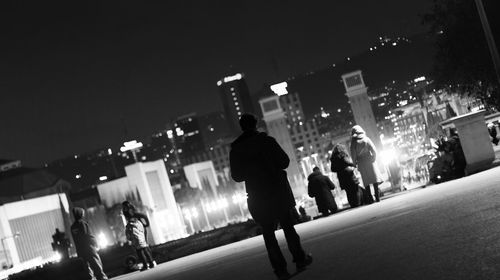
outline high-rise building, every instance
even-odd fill
[[[205,146],[200,129],[200,125],[198,117],[195,113],[191,113],[177,118],[175,122],[176,135],[177,135],[180,141],[179,148],[180,157],[182,158],[191,156],[201,151],[203,151]]]
[[[225,77],[217,82],[225,116],[230,130],[233,135],[239,134],[240,130],[238,121],[240,116],[244,113],[254,113],[250,93],[243,73],[237,73],[233,75]]]
[[[200,131],[206,148],[213,147],[222,143],[229,138],[234,138],[234,135],[231,135],[226,118],[224,112],[218,111],[199,116],[200,127]]]

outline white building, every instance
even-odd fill
[[[190,186],[196,188],[203,189],[203,187],[209,186],[213,194],[217,196],[217,187],[219,184],[217,175],[212,161],[204,161],[184,166],[184,172]]]
[[[187,236],[185,226],[174,197],[173,191],[162,160],[151,162],[142,162],[133,164],[125,167],[127,176],[116,180],[111,181],[98,185],[98,190],[102,203],[107,207],[111,207],[124,201],[127,197],[136,196],[148,210],[147,214],[150,220],[151,233],[153,238],[152,244],[160,244],[172,240],[178,239]]]
[[[41,264],[55,259],[55,253],[52,248],[52,236],[57,228],[61,231],[66,232],[68,239],[70,233],[68,227],[69,208],[68,201],[65,194],[61,193],[9,203],[0,206],[0,232],[2,247],[2,252],[1,257],[3,265],[9,266],[13,265],[13,269],[3,273],[14,273],[23,269]]]

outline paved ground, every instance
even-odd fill
[[[385,199],[380,203],[342,212],[335,215],[296,226],[306,248],[315,258],[311,267],[297,275],[293,279],[493,279],[500,279],[500,166],[462,179],[411,191]],[[145,272],[137,272],[115,278],[122,280],[142,279],[151,280],[170,279],[214,279],[275,279],[271,271],[261,236],[257,237],[162,264],[156,268]],[[283,233],[279,232],[279,237],[283,243]],[[285,252],[289,260],[289,253]]]

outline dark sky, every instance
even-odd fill
[[[292,75],[324,67],[345,57],[362,52],[375,42],[380,35],[411,35],[425,31],[418,17],[429,9],[432,0],[388,0],[372,1],[350,0],[322,1],[212,1],[205,1],[5,1],[0,1],[0,158],[20,159],[29,167],[70,155],[108,147],[116,148],[124,141],[124,123],[130,138],[146,141],[151,133],[162,128],[169,119],[191,112],[205,113],[221,109],[216,83],[232,67],[245,73],[252,93],[259,90],[265,82],[274,82]]]

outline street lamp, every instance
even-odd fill
[[[11,238],[18,238],[20,235],[19,231],[18,233],[17,231],[14,235],[2,237],[1,240],[3,250],[7,266],[8,268],[9,266],[9,261],[7,253],[5,247],[5,240]]]
[[[495,70],[497,78],[497,80],[500,84],[500,59],[499,55],[490,27],[484,8],[482,1],[483,0],[475,0],[476,6],[479,14],[483,29],[490,52]]]

